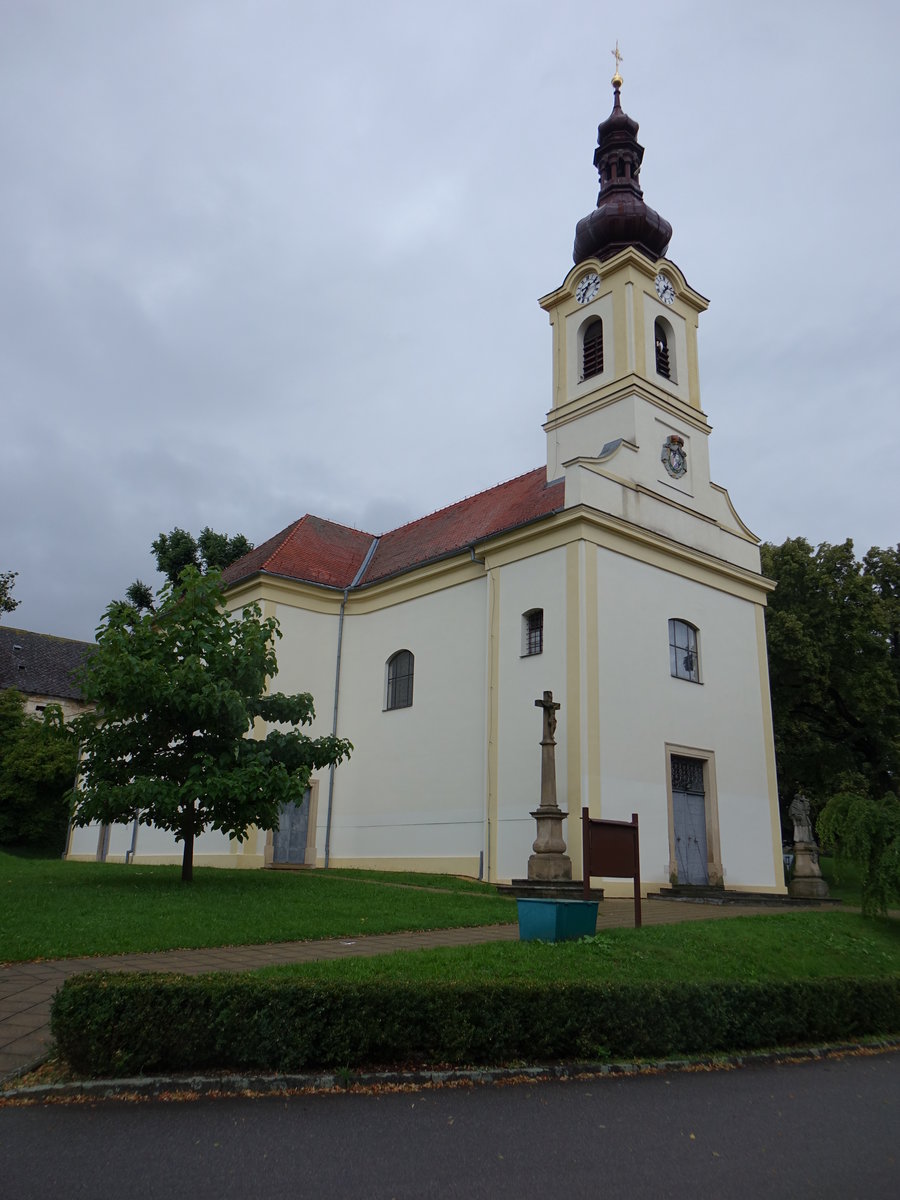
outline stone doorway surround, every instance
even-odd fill
[[[706,832],[706,847],[708,887],[722,887],[724,879],[721,857],[715,765],[715,753],[711,750],[668,743],[665,747],[665,774],[666,782],[670,855],[669,860],[669,878],[672,883],[678,882],[678,865],[672,778],[672,757],[680,757],[698,760],[703,766],[704,805]]]

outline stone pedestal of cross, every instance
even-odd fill
[[[528,860],[528,881],[566,881],[572,879],[571,859],[566,854],[566,845],[561,828],[562,822],[568,815],[558,807],[556,789],[555,744],[556,712],[561,706],[555,703],[551,691],[545,691],[542,698],[535,700],[535,706],[543,709],[543,733],[541,743],[541,797],[539,807],[531,813],[537,824],[537,836],[533,844],[533,853]]]

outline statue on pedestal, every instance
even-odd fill
[[[828,897],[829,893],[828,885],[822,877],[818,859],[818,850],[813,832],[809,800],[799,791],[794,797],[789,808],[789,814],[794,826],[794,861],[791,881],[788,888],[789,894],[796,898],[820,899]]]
[[[537,836],[533,844],[533,853],[528,862],[528,879],[536,881],[559,881],[572,879],[571,859],[566,855],[566,844],[562,834],[561,825],[567,814],[560,809],[557,802],[555,758],[555,733],[557,725],[556,713],[561,704],[553,702],[552,691],[545,691],[542,698],[535,700],[535,706],[543,709],[543,734],[541,742],[541,796],[539,808],[531,813],[537,823]]]

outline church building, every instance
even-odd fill
[[[278,691],[311,691],[318,709],[314,735],[335,732],[355,745],[351,760],[316,777],[303,804],[284,813],[279,831],[253,829],[242,843],[209,831],[196,841],[194,863],[248,867],[295,864],[449,872],[501,882],[524,876],[536,829],[531,813],[539,804],[542,714],[534,702],[548,689],[559,706],[556,734],[557,789],[574,876],[581,875],[581,806],[594,817],[640,820],[643,891],[674,883],[784,893],[764,620],[769,581],[761,575],[758,541],[733,509],[727,491],[709,478],[709,426],[700,398],[697,329],[707,302],[666,255],[672,227],[642,199],[638,124],[622,110],[617,72],[611,116],[600,125],[594,160],[601,182],[596,208],[576,225],[573,268],[540,302],[552,329],[553,385],[545,423],[547,464],[378,537],[307,513],[225,571],[230,608],[254,601],[280,624]],[[105,858],[149,862],[180,861],[180,847],[162,830],[118,826],[106,831]],[[97,827],[72,831],[70,858],[96,857]],[[597,880],[610,896],[629,892],[630,882]]]

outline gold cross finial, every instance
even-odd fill
[[[624,60],[618,48],[618,41],[616,41],[615,49],[609,53],[613,54],[615,61],[615,73],[612,80],[613,86],[621,86],[622,82],[622,79],[619,73],[619,64]]]

